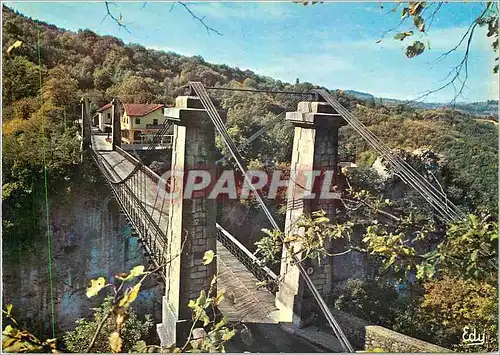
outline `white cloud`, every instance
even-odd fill
[[[493,76],[489,86],[489,92],[488,99],[493,100],[498,100],[499,96],[499,89],[500,83],[499,76],[498,74]]]

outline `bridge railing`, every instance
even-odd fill
[[[259,280],[267,283],[266,287],[272,292],[275,293],[278,280],[278,276],[270,269],[266,266],[249,250],[240,242],[220,225],[216,223],[218,241],[228,249],[230,253],[238,259],[247,269],[250,272]]]
[[[116,151],[135,166],[139,165],[140,164],[139,160],[138,160],[120,147],[116,147]],[[161,177],[157,174],[151,169],[145,165],[141,165],[141,171],[143,172],[156,183],[158,183]]]
[[[139,168],[134,174],[126,178],[126,180],[117,183],[113,175],[113,169],[107,160],[102,158],[94,149],[91,149],[92,156],[108,184],[111,188],[121,209],[136,232],[139,236],[139,242],[142,243],[150,257],[157,267],[166,263],[167,237],[153,218],[150,211],[147,210],[143,202],[137,195],[142,193],[140,191],[143,182],[140,174],[146,172]]]

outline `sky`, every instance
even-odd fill
[[[441,61],[437,61],[440,55],[456,45],[471,23],[482,11],[482,4],[473,2],[445,3],[437,14],[427,35],[420,40],[426,44],[428,39],[431,48],[418,57],[408,59],[404,52],[405,43],[393,39],[395,33],[412,29],[411,22],[403,23],[397,30],[383,34],[398,25],[401,11],[390,12],[397,2],[384,3],[374,2],[327,2],[305,6],[291,2],[186,2],[190,10],[223,35],[211,34],[179,4],[163,2],[117,2],[109,8],[117,18],[121,15],[130,33],[121,28],[109,17],[105,18],[106,12],[104,1],[90,2],[4,2],[6,5],[26,15],[72,31],[87,28],[99,34],[116,36],[126,43],[137,43],[149,48],[174,52],[188,56],[199,55],[209,62],[246,69],[287,82],[306,81],[332,89],[356,90],[382,97],[406,100],[416,99],[424,92],[442,86],[447,75],[461,60],[465,52],[465,44]],[[485,29],[476,28],[469,56],[468,77],[463,94],[458,101],[471,102],[498,99],[498,75],[492,75],[494,54]],[[455,95],[453,88],[449,87],[426,98],[426,102],[449,102]],[[418,40],[419,34],[411,37]]]

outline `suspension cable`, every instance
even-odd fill
[[[248,138],[245,142],[238,146],[237,149],[240,152],[248,145],[257,139],[265,133],[274,127],[279,123],[286,117],[286,113],[288,110],[288,108],[285,108],[265,125]],[[296,107],[298,103],[307,99],[308,96],[312,96],[307,92],[303,92],[301,97],[293,102]],[[220,164],[227,159],[230,158],[231,154],[228,154],[217,161],[216,160],[216,164]],[[292,92],[290,94],[296,94],[298,93]],[[256,92],[261,92],[260,90]]]
[[[317,95],[315,93],[307,92],[284,91],[271,90],[253,89],[238,88],[216,87],[205,87],[205,89],[210,90],[234,91],[248,92],[255,93],[267,93],[280,94],[301,95],[313,96]]]
[[[411,186],[421,194],[421,196],[431,204],[446,222],[451,222],[457,219],[463,218],[462,212],[452,203],[448,199],[444,192],[437,190],[429,181],[424,178],[409,164],[398,156],[393,155],[389,149],[383,142],[370,131],[351,113],[346,109],[333,97],[324,90],[314,90],[329,104],[372,146],[381,156],[387,160],[398,176],[407,184]]]
[[[284,239],[280,228],[264,202],[259,191],[253,185],[246,168],[243,163],[243,160],[234,143],[227,131],[216,109],[202,84],[198,82],[189,82],[190,85],[200,99],[202,103],[213,123],[219,132],[241,171],[244,175],[244,177],[252,190],[260,205],[274,229],[280,232],[280,237]],[[345,351],[351,353],[355,352],[353,348],[337,322],[334,318],[324,300],[318,291],[296,255],[291,255],[294,262],[298,267],[301,275],[304,279],[308,288],[313,295],[331,327]]]

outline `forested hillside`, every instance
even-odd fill
[[[36,113],[49,112],[47,123],[63,125],[79,115],[79,100],[84,94],[90,98],[93,111],[117,96],[124,102],[144,103],[151,102],[173,103],[175,97],[183,93],[183,87],[191,80],[197,80],[208,86],[214,85],[266,89],[306,91],[314,86],[308,83],[290,84],[257,75],[250,71],[207,63],[200,57],[186,57],[173,53],[147,49],[137,44],[126,44],[112,36],[99,36],[89,30],[81,30],[76,33],[63,30],[51,25],[26,18],[3,6],[3,35],[4,75],[3,88],[4,168],[18,167],[27,152],[19,150],[20,141],[14,142],[9,139],[22,129],[29,135],[29,128],[37,129]],[[497,128],[491,124],[473,121],[471,116],[448,109],[436,110],[413,109],[402,106],[385,107],[370,100],[363,101],[338,91],[342,103],[352,110],[378,135],[392,148],[414,149],[426,146],[444,155],[448,172],[445,184],[455,202],[474,208],[483,207],[496,211],[497,191]],[[240,92],[212,93],[229,112],[228,129],[237,143],[241,143],[275,116],[269,114],[294,109],[296,97],[281,95],[252,95]],[[287,162],[292,137],[290,126],[279,124],[261,139],[248,146],[245,152],[248,159],[257,159],[266,164],[271,161]],[[347,130],[341,149],[344,158],[355,155],[357,161],[363,166],[374,161],[375,155],[355,133]],[[43,109],[38,96],[40,89],[38,62],[38,48],[42,65]],[[52,141],[62,141],[70,133],[53,128]],[[66,155],[63,160],[54,156],[54,166],[71,163]],[[4,182],[14,182],[21,178],[14,173],[5,175]],[[18,40],[23,44],[6,55],[7,49]],[[71,142],[65,142],[60,149],[71,149]]]
[[[22,241],[30,235],[38,238],[40,213],[43,209],[42,194],[65,194],[64,183],[85,172],[80,161],[80,142],[77,138],[77,127],[73,122],[81,117],[80,99],[85,96],[90,99],[92,112],[115,97],[126,103],[160,103],[173,104],[176,96],[184,94],[188,81],[201,81],[204,85],[306,92],[316,86],[309,83],[287,83],[221,64],[208,63],[198,56],[190,57],[145,48],[138,44],[126,44],[114,37],[98,35],[89,30],[70,32],[45,23],[27,18],[3,6],[3,84],[2,149],[3,177],[2,186],[4,242]],[[444,190],[452,201],[468,211],[496,216],[498,205],[498,127],[492,123],[479,120],[475,116],[450,109],[426,109],[394,104],[387,106],[369,96],[355,97],[346,89],[333,92],[344,106],[352,112],[390,148],[396,149],[436,186]],[[451,266],[437,266],[454,272],[440,274],[437,283],[425,285],[427,298],[423,301],[414,289],[409,290],[413,297],[397,308],[379,292],[383,285],[378,278],[364,284],[352,283],[352,294],[337,298],[339,307],[384,325],[447,346],[454,343],[461,333],[463,317],[496,327],[496,303],[490,295],[496,295],[496,273],[488,269],[488,278],[476,275],[457,291],[454,300],[469,299],[470,290],[478,285],[487,289],[457,311],[456,302],[448,305],[455,313],[451,322],[440,295],[449,293],[463,276],[464,267],[453,262],[471,259],[475,268],[482,259],[476,248],[455,237],[469,236],[469,231],[454,229],[447,235],[440,231],[440,241],[450,241],[444,250],[453,249]],[[262,127],[276,120],[276,113],[295,110],[299,97],[293,95],[226,91],[210,91],[216,103],[228,112],[227,128],[237,145],[241,144]],[[414,212],[427,222],[432,220],[433,213],[417,194],[408,190],[396,197],[392,188],[401,183],[396,176],[391,183],[384,182],[370,169],[377,159],[375,152],[352,128],[341,128],[339,147],[340,159],[354,161],[357,165],[351,181],[359,188],[374,191],[385,197],[402,199],[399,210],[393,209],[391,213],[404,212],[413,223]],[[289,163],[293,138],[293,126],[280,120],[275,126],[241,152],[251,167],[284,168]],[[380,304],[390,307],[381,311],[392,314],[392,319],[380,319]],[[496,260],[496,251],[487,244],[488,258]],[[393,282],[401,270],[397,270],[386,278]],[[393,236],[406,236],[396,225]],[[226,153],[224,144],[217,142],[221,156]],[[422,306],[421,319],[411,312]],[[389,256],[395,266],[402,260]],[[442,328],[445,321],[454,327]],[[408,153],[416,150],[424,153],[417,155]],[[490,238],[483,230],[480,238]],[[375,253],[376,262],[380,264],[380,255]],[[411,283],[414,275],[403,280]],[[435,238],[432,229],[428,237]],[[477,304],[482,307],[475,313]],[[496,242],[492,237],[487,243]],[[467,263],[467,272],[472,272]]]

